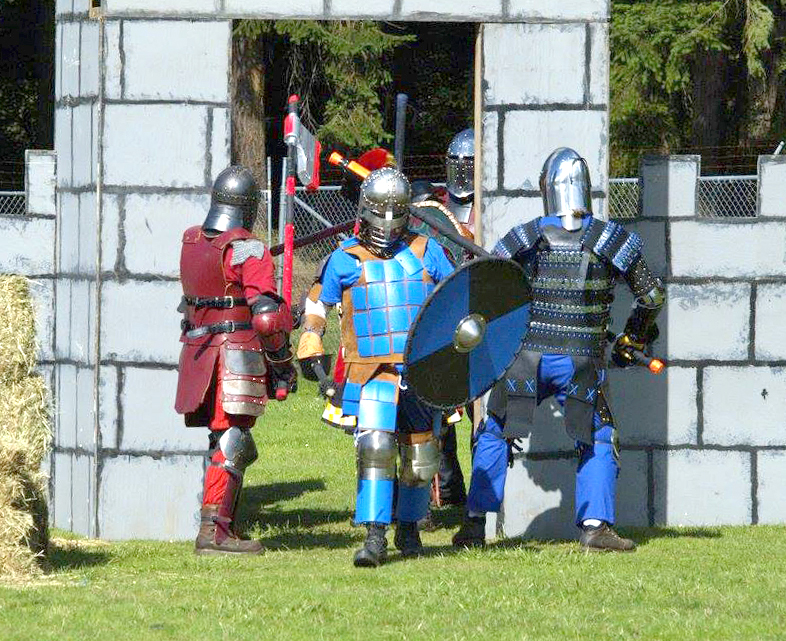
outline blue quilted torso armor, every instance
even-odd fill
[[[403,353],[409,329],[425,299],[434,287],[433,283],[424,281],[424,264],[408,247],[404,247],[390,259],[368,260],[362,262],[362,276],[351,289],[353,312],[353,325],[357,337],[358,353],[360,357],[377,357]]]

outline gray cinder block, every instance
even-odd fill
[[[707,367],[704,372],[704,443],[727,446],[741,445],[770,446],[786,444],[786,424],[783,419],[786,414],[786,367],[773,367],[742,366],[738,367]]]
[[[609,372],[610,382],[610,403],[622,445],[680,445],[697,443],[697,387],[696,372],[695,368],[669,367],[660,375],[654,375],[644,368],[633,367]]]
[[[105,93],[105,97],[109,99],[122,99],[122,87],[123,59],[121,55],[121,21],[106,20],[105,24],[105,37],[104,46],[105,52],[104,56],[105,62],[104,73]]]
[[[620,473],[617,488],[617,523],[622,526],[643,527],[649,525],[648,502],[648,476],[647,453],[642,451],[622,451],[620,458]]]
[[[757,287],[755,317],[755,356],[757,360],[786,360],[786,337],[784,337],[784,318],[786,318],[786,285],[780,284],[759,284]]]
[[[786,156],[759,156],[758,163],[757,216],[786,217]]]
[[[786,275],[786,255],[782,249],[786,244],[786,222],[752,222],[723,224],[712,221],[678,221],[671,224],[671,245],[672,275],[683,277],[739,277],[750,278]]]
[[[0,217],[0,272],[30,276],[35,275],[52,274],[54,270],[54,245],[55,223],[54,219],[33,219],[9,216]]]
[[[210,204],[210,194],[162,195],[137,195],[133,194],[126,197],[125,216],[125,265],[131,273],[175,276],[179,275],[179,264],[182,234],[184,230],[193,225],[200,224],[204,219]]]
[[[700,174],[700,155],[674,155],[672,156],[644,156],[640,163],[640,175],[642,183],[642,215],[646,217],[683,216],[694,216],[696,212],[698,178]]]
[[[517,460],[508,472],[503,509],[503,533],[508,537],[523,537],[541,539],[570,539],[577,538],[579,531],[574,522],[575,469],[577,464],[574,457],[562,459],[550,460]]]
[[[54,495],[53,526],[88,536],[95,536],[92,526],[93,502],[93,484],[92,465],[93,457],[68,453],[54,453],[54,476],[56,485]]]
[[[80,38],[81,23],[77,22],[65,22],[60,25],[61,51],[61,58],[60,62],[61,72],[60,92],[59,97],[79,97]]]
[[[115,195],[104,194],[101,214],[102,218],[101,241],[101,267],[102,271],[111,271],[115,269],[118,254],[120,227],[119,197]]]
[[[102,448],[114,449],[117,444],[117,431],[118,409],[117,399],[118,393],[118,381],[117,368],[113,366],[102,366],[100,370],[99,389],[99,416]]]
[[[498,179],[498,136],[499,118],[497,112],[484,112],[482,118],[482,131],[481,135],[482,139],[482,182],[484,191],[494,191],[499,188]]]
[[[354,0],[331,0],[330,10],[331,17],[354,16],[362,15],[373,17],[390,17],[393,12],[393,4],[392,0],[366,0],[362,3],[359,3]],[[433,4],[440,4],[440,0],[435,0]]]
[[[57,164],[57,157],[55,151],[45,150],[25,150],[25,203],[26,213],[40,215],[55,216],[57,212],[56,206]]]
[[[232,15],[262,16],[312,17],[317,20],[324,15],[324,5],[322,0],[293,0],[284,4],[271,0],[225,0],[224,5],[226,13]]]
[[[512,227],[543,215],[543,205],[540,197],[516,197],[498,196],[492,198],[484,199],[483,206],[483,244],[486,249],[491,250],[499,239],[505,235]]]
[[[544,161],[556,148],[568,145],[573,148],[586,159],[589,167],[593,188],[605,190],[608,182],[607,125],[608,115],[603,111],[513,111],[506,114],[504,130],[504,189],[539,190],[539,178]],[[526,153],[522,153],[522,144],[526,145]]]
[[[606,22],[590,24],[591,49],[590,66],[589,102],[594,105],[609,104],[609,61],[608,57],[609,43],[609,26]]]
[[[142,369],[127,366],[124,370],[124,385],[121,401],[124,411],[123,431],[120,446],[122,450],[181,451],[192,450],[196,452],[202,452],[208,449],[208,430],[199,428],[185,428],[182,416],[175,413],[174,406],[178,375],[177,371]]]
[[[81,26],[80,57],[79,62],[79,96],[84,97],[94,97],[98,95],[99,73],[99,30],[98,23],[94,21],[82,21]]]
[[[154,104],[132,105],[110,104],[105,107],[105,181],[107,185],[126,185],[172,187],[205,187],[207,107],[179,104]]]
[[[29,286],[36,317],[36,338],[39,350],[38,355],[38,360],[54,360],[54,329],[55,321],[54,298],[54,281],[50,279],[29,280]]]
[[[230,119],[228,109],[220,108],[213,108],[212,113],[211,156],[211,182],[215,180],[220,172],[230,165]],[[265,187],[260,184],[260,188]]]
[[[666,343],[668,358],[693,360],[700,359],[740,360],[748,358],[750,306],[750,285],[734,283],[715,283],[702,285],[691,285],[673,284],[668,286],[667,321],[668,331]]]
[[[485,68],[485,103],[490,104],[529,104],[540,105],[558,103],[581,104],[584,100],[585,56],[586,27],[582,24],[494,24],[485,26],[484,39],[484,54],[487,60],[493,60],[494,64],[487,64]]]
[[[92,184],[94,177],[94,161],[93,152],[94,148],[93,129],[94,107],[90,104],[80,104],[73,108],[73,136],[72,143],[73,151],[72,155],[73,187],[82,187]]]
[[[195,536],[198,526],[203,470],[203,458],[199,456],[167,456],[159,458],[122,455],[104,460],[101,478],[99,508],[99,523],[101,538],[116,540],[136,538],[148,539],[179,540],[191,539]]]
[[[176,364],[179,358],[180,315],[176,311],[182,292],[178,282],[152,282],[130,281],[125,283],[105,282],[102,293],[102,358],[124,361]]]
[[[758,512],[758,522],[762,524],[783,524],[786,519],[786,480],[786,450],[757,451],[757,469],[758,483],[757,490]]]
[[[750,454],[746,452],[678,450],[676,451],[655,451],[655,524],[694,526],[721,525],[743,525],[751,523]]]
[[[122,46],[125,57],[125,98],[129,100],[143,100],[147,99],[203,101],[224,103],[228,101],[229,89],[228,85],[229,59],[227,53],[231,31],[231,22],[225,20],[213,22],[169,21],[129,21],[125,23]]]
[[[54,136],[55,146],[55,150],[59,158],[57,173],[57,183],[58,187],[70,187],[72,183],[72,165],[71,161],[72,149],[71,145],[72,111],[71,107],[56,107],[55,112],[55,132]]]
[[[216,0],[171,0],[164,5],[154,0],[104,0],[102,6],[107,15],[112,15],[113,12],[120,13],[151,14],[157,14],[174,15],[195,13],[200,14],[211,14],[216,12]]]
[[[540,0],[509,0],[509,15],[515,19],[525,19],[538,18],[542,19],[585,20],[601,21],[608,17],[609,3],[605,0],[567,0],[557,3]]]
[[[406,19],[462,21],[466,20],[479,21],[485,18],[494,19],[502,14],[502,3],[497,0],[468,0],[464,2],[460,0],[402,0],[401,9],[401,16]]]

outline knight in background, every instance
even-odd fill
[[[184,415],[187,427],[209,427],[211,461],[205,472],[200,528],[194,545],[197,554],[234,553],[257,554],[263,549],[259,542],[240,539],[233,528],[245,469],[257,458],[257,450],[250,430],[264,410],[269,392],[282,401],[297,385],[289,340],[292,321],[288,305],[277,295],[271,256],[263,244],[251,231],[258,200],[258,190],[251,172],[244,167],[232,166],[221,172],[214,183],[210,208],[202,225],[189,228],[183,235],[180,267],[183,295],[180,310],[183,314],[176,411]]]
[[[354,554],[355,567],[376,567],[386,560],[387,551],[386,531],[393,518],[394,487],[398,478],[395,545],[405,557],[420,555],[423,549],[416,523],[427,513],[430,484],[439,465],[439,450],[434,431],[441,423],[441,414],[426,407],[406,387],[403,356],[408,330],[432,287],[454,270],[437,241],[408,231],[411,194],[409,180],[395,168],[387,167],[372,171],[361,185],[358,208],[359,230],[330,255],[321,276],[320,304],[307,300],[298,354],[301,361],[323,354],[321,338],[326,325],[326,308],[339,307],[346,380],[332,402],[340,402],[342,415],[354,423],[357,464],[357,488],[355,522],[367,526],[365,545]],[[397,457],[401,460],[397,476]]]
[[[625,327],[612,346],[612,358],[621,368],[635,363],[634,350],[645,351],[659,335],[655,320],[666,298],[663,286],[648,268],[642,254],[643,242],[637,234],[628,232],[616,222],[604,222],[592,217],[590,176],[586,161],[570,148],[558,148],[546,159],[540,180],[545,216],[514,227],[494,248],[494,254],[521,263],[533,286],[530,328],[517,359],[490,394],[485,418],[477,436],[467,508],[467,519],[452,540],[456,547],[484,545],[485,514],[501,508],[508,463],[506,435],[529,432],[536,404],[553,395],[563,408],[567,433],[575,440],[578,457],[575,496],[575,522],[581,529],[580,544],[586,548],[619,551],[635,550],[635,543],[614,532],[616,488],[619,468],[616,430],[608,403],[605,352],[615,278],[622,277],[636,298]]]

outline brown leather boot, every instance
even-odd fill
[[[215,554],[249,554],[253,555],[260,554],[263,550],[263,546],[259,541],[240,538],[231,527],[232,519],[221,515],[221,505],[206,505],[202,507],[200,528],[195,541],[195,553],[200,555]]]
[[[630,552],[636,550],[636,544],[630,539],[624,538],[620,536],[606,523],[602,522],[600,526],[595,527],[591,526],[583,526],[580,538],[580,545],[588,551]]]

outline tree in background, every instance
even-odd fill
[[[612,6],[611,37],[611,175],[634,175],[642,149],[667,153],[693,147],[745,146],[783,136],[786,117],[783,113],[786,64],[784,57],[784,34],[786,30],[786,2],[782,0],[616,0]]]
[[[24,180],[23,167],[24,150],[28,148],[49,148],[53,147],[54,67],[54,0],[0,0],[0,189],[21,189]]]

